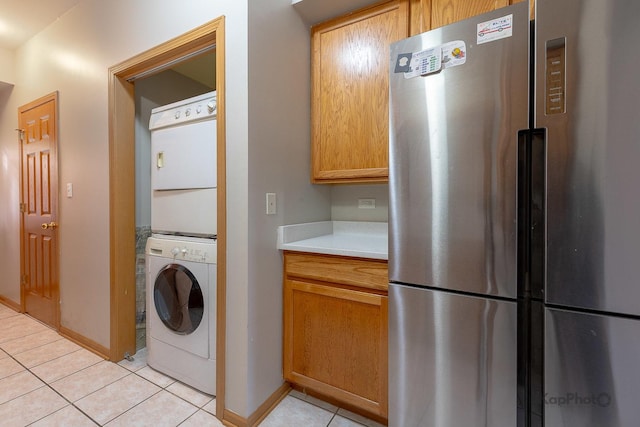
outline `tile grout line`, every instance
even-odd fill
[[[99,426],[103,425],[98,422],[74,403],[68,399],[54,388],[52,386],[50,383],[44,380],[25,365],[14,357],[13,355],[8,353],[5,351],[6,354],[12,359],[40,381],[46,386],[59,396],[70,405],[76,409],[94,423]],[[126,370],[128,374],[109,383],[79,399],[78,401],[88,396],[97,392],[131,374],[135,374],[135,372],[129,370],[121,366],[120,367]],[[110,363],[114,363],[110,361],[103,358],[102,360],[85,367],[63,377],[59,378],[52,382],[52,383],[68,377],[77,373],[83,371],[104,361]],[[36,420],[28,425],[31,425],[65,408],[61,408],[58,410],[50,413],[37,420]],[[58,332],[48,326],[43,324],[52,331],[58,333],[60,339],[51,342],[55,342],[61,340],[66,340],[66,338],[61,336]],[[20,313],[16,316],[23,316],[30,319],[42,324],[43,323],[29,316]],[[50,360],[55,360],[59,358],[73,353],[82,349],[80,348],[75,351],[55,358]],[[29,392],[19,396],[15,397],[8,401],[14,400],[25,395],[31,393]],[[21,337],[14,339],[19,339],[34,334],[28,334]],[[33,367],[39,366],[50,361],[47,361]],[[133,408],[133,407],[118,415],[119,416]],[[160,392],[158,391],[152,395],[152,396]],[[141,402],[137,403],[134,407],[140,404]],[[36,349],[43,346],[37,346]],[[156,385],[162,390],[163,388]],[[144,378],[138,375],[139,378]],[[43,387],[38,387],[36,390]],[[42,345],[51,344],[49,343],[45,344]],[[145,402],[148,398],[144,400]],[[22,352],[17,354],[24,353]],[[109,420],[109,422],[113,420]]]
[[[12,354],[5,352],[8,357],[15,361],[19,365],[27,372],[34,376],[46,386],[54,392],[70,405],[76,409],[94,423],[99,426],[103,426],[74,403],[59,392],[48,382],[35,373],[28,367],[17,359]],[[134,408],[143,402],[149,399],[157,394],[165,388],[159,386],[132,371],[120,366],[129,373],[125,376],[105,385],[99,389],[94,391],[77,400],[80,400],[99,391],[112,384],[132,374],[136,374],[136,376],[145,380],[158,387],[160,390],[150,396],[112,419],[107,422],[109,422]],[[57,378],[54,382],[68,377],[96,365],[102,361],[106,361],[110,363],[114,363],[103,358],[103,360],[97,362],[71,373],[61,378]],[[45,415],[29,424],[31,425],[63,409],[64,407]],[[79,349],[34,366],[32,367],[36,367],[49,362],[81,350]],[[42,387],[42,386],[9,400],[10,401],[26,395]],[[51,341],[54,342],[67,339],[61,336],[59,340]],[[195,406],[197,412],[200,408],[190,402],[187,402]],[[15,339],[19,339],[34,334],[29,334]],[[33,348],[41,347],[50,343],[39,346]],[[25,350],[26,352],[33,349]],[[20,354],[25,352],[15,353]],[[18,373],[12,374],[14,375],[19,374]],[[170,392],[172,395],[176,395]]]
[[[78,352],[82,350],[82,348],[79,349],[56,357],[52,359],[39,363],[28,368],[24,365],[26,369],[30,370],[30,372],[33,367],[34,368],[38,367],[50,362],[57,360],[61,358],[72,354]],[[24,353],[28,351],[42,347],[43,346],[39,346],[16,354],[17,355]],[[51,344],[64,339],[64,338],[59,339],[61,340],[52,341],[54,342],[45,344],[46,345]],[[61,377],[55,380],[61,379],[67,377],[65,376],[66,377]],[[13,359],[16,360],[17,362],[17,359]]]
[[[331,405],[336,407],[335,411],[332,412],[332,417],[326,427],[329,427],[332,422],[336,416],[340,416],[342,418],[346,419],[360,427],[367,427],[367,425],[359,422],[346,415],[342,415],[337,413],[341,410],[339,409],[345,409],[335,405]],[[326,412],[331,412],[326,408],[313,402],[299,397],[295,395],[290,395],[291,397],[311,405],[316,407],[328,411]],[[303,394],[305,397],[309,395]]]
[[[181,425],[192,416],[201,410],[215,417],[215,414],[211,414],[210,412],[202,409],[213,400],[215,400],[215,396],[200,406],[178,395],[167,389],[167,388],[176,383],[185,384],[167,376],[175,381],[165,386],[160,386],[149,379],[144,377],[138,373],[143,367],[135,371],[132,371],[114,362],[111,362],[127,370],[131,374],[135,375],[145,381],[159,388],[159,390],[147,398],[139,402],[129,409],[110,420],[107,422],[110,422],[130,411],[141,404],[151,399],[151,398],[164,391],[175,397],[180,399],[195,408],[195,411],[189,415],[186,419],[180,422]],[[148,366],[145,362],[145,367]],[[96,393],[94,392],[89,394]]]
[[[201,405],[193,402],[167,389],[175,384],[181,384],[207,397],[211,396],[189,386],[168,376],[161,372],[155,371],[175,381],[163,387],[138,373],[141,369],[147,367],[151,368],[143,359],[144,365],[137,370],[133,370],[112,361],[105,359],[98,361],[69,374],[50,382],[53,383],[85,370],[98,364],[104,361],[111,363],[125,370],[127,374],[76,400],[76,402],[81,400],[133,374],[158,388],[155,393],[102,424],[98,422],[74,403],[59,392],[49,383],[33,372],[31,369],[74,353],[79,352],[82,348],[56,357],[50,360],[41,363],[30,368],[18,360],[11,354],[3,350],[7,356],[40,381],[56,394],[69,404],[57,410],[45,415],[37,420],[33,421],[29,425],[36,423],[70,406],[77,410],[93,423],[99,426],[105,425],[122,416],[158,394],[163,390],[176,397],[195,408],[195,411],[189,415],[186,419],[179,423],[178,426],[183,424],[201,410],[215,417],[215,415],[203,408],[216,399],[216,395],[209,399]],[[335,411],[330,411],[325,407],[294,395],[290,396],[315,407],[331,412],[332,414],[326,427],[329,427],[339,414],[341,407],[335,406]],[[38,331],[8,340],[7,342],[23,338],[43,332],[44,331]],[[61,336],[58,332],[59,339],[34,347],[35,349],[67,338]],[[365,427],[367,426],[347,416],[345,418],[359,427]],[[15,317],[23,316],[38,323],[43,324],[40,321],[22,313],[18,313]],[[37,387],[37,388],[7,401],[8,402],[26,395],[43,387]],[[42,324],[54,332],[58,333],[46,325]],[[20,354],[33,349],[29,349],[16,354]],[[18,374],[19,372],[9,376]]]
[[[137,371],[132,371],[131,373],[144,380],[161,389],[156,393],[154,393],[154,396],[162,391],[165,391],[170,394],[180,399],[196,408],[196,412],[203,408],[199,406],[168,390],[166,388],[172,385],[178,380],[174,380],[174,382],[164,387],[159,385],[148,379],[138,374],[137,375]],[[204,406],[210,402],[209,401],[202,406]],[[143,400],[145,401],[152,397],[148,397],[150,398]]]
[[[13,360],[34,376],[39,380],[46,386],[68,403],[79,411],[89,419],[97,425],[100,426],[101,424],[99,423],[69,400],[54,388],[47,382],[45,381],[19,361],[17,360],[11,355],[7,353]],[[65,408],[63,407],[40,418],[27,425],[31,425]],[[36,390],[36,389],[24,394],[18,397],[24,396]],[[14,400],[19,397],[14,398],[9,401]]]

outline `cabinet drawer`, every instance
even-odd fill
[[[386,260],[368,260],[338,256],[311,254],[285,251],[284,256],[285,270],[287,277],[294,277],[342,284],[387,292],[388,288],[388,268]]]

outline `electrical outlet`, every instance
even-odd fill
[[[374,198],[361,198],[363,199],[358,199],[358,208],[361,209],[374,209],[376,205],[376,199]]]
[[[275,215],[277,211],[276,208],[276,193],[266,193],[266,214],[269,215]]]

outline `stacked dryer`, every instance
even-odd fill
[[[147,333],[148,365],[155,369],[209,394],[215,394],[216,376],[216,266],[217,250],[216,241],[217,229],[216,92],[212,92],[153,109],[150,120],[151,142],[151,222],[152,236],[147,240],[146,254],[147,276],[147,310],[148,316]]]

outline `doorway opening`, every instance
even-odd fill
[[[216,382],[217,416],[222,419],[224,408],[225,361],[226,297],[226,207],[225,80],[224,17],[220,17],[185,34],[110,68],[109,73],[110,234],[111,331],[110,348],[110,360],[117,361],[136,352],[136,318],[140,316],[136,308],[136,263],[139,258],[136,254],[136,154],[136,91],[136,81],[148,80],[177,65],[172,71],[180,73],[187,72],[178,68],[189,65],[188,59],[199,60],[212,53],[215,58],[215,88],[217,96],[217,206],[218,253],[217,258]]]
[[[164,70],[135,78],[135,166],[136,178],[135,187],[136,204],[135,208],[136,248],[136,352],[146,346],[147,313],[146,308],[146,293],[147,289],[145,264],[145,251],[147,240],[151,235],[151,196],[152,192],[151,179],[151,134],[149,126],[152,109],[170,104],[200,95],[210,93],[215,90],[216,82],[215,62],[216,56],[215,48],[211,48],[204,52],[197,52],[194,56],[187,58]],[[188,220],[194,220],[191,215]]]

